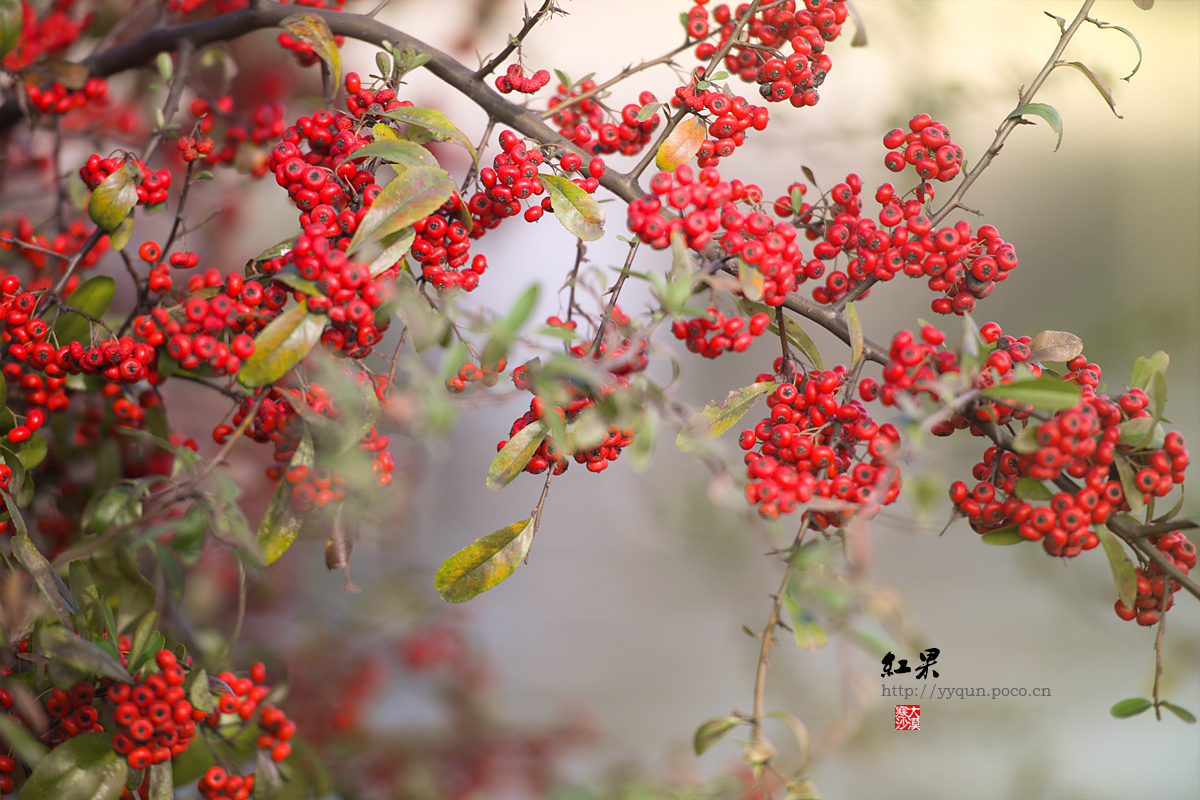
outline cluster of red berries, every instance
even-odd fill
[[[1115,602],[1114,609],[1118,617],[1126,621],[1136,619],[1139,625],[1148,627],[1157,623],[1161,617],[1173,604],[1173,595],[1181,586],[1179,581],[1165,577],[1161,568],[1154,561],[1148,561],[1145,565],[1137,568],[1137,593],[1133,609],[1129,608],[1119,599]],[[1189,573],[1196,563],[1196,546],[1177,530],[1147,538],[1171,563],[1185,573]]]
[[[14,787],[14,782],[12,776],[16,768],[16,763],[13,758],[7,755],[0,754],[0,795],[12,793]]]
[[[202,156],[206,156],[213,152],[215,144],[211,138],[207,137],[202,137],[199,139],[189,136],[182,136],[177,141],[177,148],[180,151],[185,162],[191,162],[196,160]]]
[[[222,672],[217,677],[228,685],[232,691],[221,693],[214,710],[207,718],[208,725],[216,729],[221,723],[223,717],[236,717],[243,721],[248,721],[259,711],[258,724],[261,733],[256,739],[256,745],[269,753],[272,760],[280,763],[291,754],[292,747],[290,742],[296,732],[296,725],[288,719],[285,713],[273,705],[261,705],[270,693],[270,688],[265,682],[265,666],[261,663],[254,663],[251,668],[249,678],[239,678],[229,672]]]
[[[484,231],[483,227],[472,227],[471,234],[460,218],[460,202],[454,195],[433,214],[416,221],[413,226],[416,236],[409,252],[410,257],[422,266],[422,277],[440,291],[457,287],[469,292],[475,290],[481,275],[487,270],[487,257],[481,254],[471,255],[469,236],[477,230]],[[537,210],[542,212],[541,206],[534,206]]]
[[[527,78],[520,64],[513,63],[507,69],[506,74],[499,76],[495,79],[496,89],[503,94],[507,94],[513,91],[528,94],[534,93],[545,87],[550,79],[550,72],[543,69],[535,72]]]
[[[866,508],[866,515],[873,516],[881,505],[892,504],[901,491],[898,470],[887,461],[897,448],[899,434],[891,424],[877,425],[857,399],[841,404],[836,396],[845,381],[846,369],[840,365],[829,371],[810,371],[790,380],[780,372],[784,362],[781,356],[775,360],[775,372],[757,375],[756,381],[778,383],[767,398],[770,413],[752,430],[743,431],[738,442],[746,454],[747,475],[746,498],[763,517],[772,519],[795,510],[797,504],[808,503],[813,497],[828,498]],[[818,530],[841,526],[856,511],[824,510],[813,513],[813,527]],[[859,444],[865,445],[865,454],[856,452]]]
[[[623,107],[618,121],[608,115],[607,108],[592,96],[576,102],[572,99],[595,89],[596,85],[593,80],[586,80],[570,90],[563,84],[558,84],[556,94],[548,102],[548,109],[558,109],[551,119],[561,135],[573,142],[587,153],[599,155],[613,154],[634,155],[640,152],[650,141],[661,120],[655,113],[640,122],[638,118],[645,106],[656,103],[654,95],[648,91],[640,92],[638,104],[629,103]]]
[[[835,269],[826,274],[824,285],[813,289],[814,301],[824,304],[838,301],[869,278],[887,282],[902,273],[910,277],[927,277],[929,289],[941,295],[931,302],[932,310],[940,314],[964,314],[974,310],[975,302],[989,295],[997,282],[1005,280],[1018,263],[1014,247],[1002,239],[995,227],[987,224],[974,231],[966,220],[934,231],[930,218],[924,212],[922,203],[933,196],[933,188],[924,183],[913,198],[898,197],[891,183],[880,185],[874,199],[882,205],[877,221],[863,214],[861,198],[862,183],[855,173],[829,190],[829,205],[817,208],[804,204],[793,212],[793,200],[781,197],[773,210],[786,218],[795,213],[810,240],[823,239],[812,248],[816,259],[829,262],[844,254],[850,259],[845,270]],[[813,269],[820,276],[824,269]]]
[[[806,0],[799,12],[795,0],[787,0],[756,12],[744,29],[748,37],[744,45],[736,41],[725,57],[725,67],[744,81],[758,83],[760,95],[771,102],[789,101],[796,108],[816,105],[819,100],[819,88],[833,65],[825,51],[825,45],[839,36],[848,13],[844,0]],[[737,22],[749,11],[749,4],[743,3],[732,10],[725,4],[715,6],[711,13],[712,22],[721,26],[718,41],[701,43],[696,47],[695,56],[702,61],[707,61],[728,42]],[[690,37],[700,39],[709,36],[709,14],[702,1],[688,11],[686,26]],[[785,58],[765,56],[785,41],[793,52]]]
[[[739,316],[726,317],[724,313],[715,308],[708,308],[706,316],[676,320],[671,327],[676,339],[685,340],[688,351],[710,358],[715,358],[725,352],[743,352],[751,345],[755,337],[761,336],[770,324],[769,314],[759,312],[747,319]]]
[[[196,723],[206,717],[203,711],[193,708],[183,688],[185,677],[184,670],[171,651],[162,649],[154,657],[161,673],[151,675],[130,685],[122,683],[111,684],[107,698],[115,704],[113,720],[118,729],[113,738],[113,749],[125,757],[132,769],[144,769],[153,764],[163,763],[185,752],[195,735]]]
[[[258,105],[251,113],[249,122],[244,124],[234,115],[233,98],[226,94],[211,104],[203,98],[196,98],[189,104],[189,111],[197,120],[199,134],[209,134],[215,129],[218,119],[224,118],[226,124],[223,146],[217,150],[213,144],[207,152],[201,145],[203,139],[196,143],[197,157],[202,156],[208,165],[235,165],[242,171],[255,178],[264,176],[268,170],[265,161],[259,157],[248,160],[241,157],[241,145],[248,141],[256,145],[262,145],[280,138],[286,127],[283,106],[277,102]],[[193,160],[188,148],[179,146],[185,161]]]
[[[481,366],[468,361],[460,366],[455,376],[446,380],[446,388],[453,393],[461,393],[465,390],[468,383],[477,381],[488,387],[494,386],[498,382],[499,375],[505,368],[507,362],[505,357],[501,357],[497,363]]]
[[[360,76],[356,72],[351,72],[346,75],[344,82],[348,95],[346,102],[348,110],[356,117],[360,117],[364,115],[375,117],[381,116],[388,111],[407,106],[412,107],[411,101],[398,101],[394,90],[389,87],[373,90],[363,88]]]
[[[108,98],[108,84],[104,78],[89,78],[80,89],[72,91],[56,80],[49,88],[43,89],[32,83],[25,83],[26,93],[31,104],[35,106],[43,113],[53,113],[62,115],[91,103],[100,108],[106,107]]]
[[[962,149],[951,141],[950,133],[944,124],[930,118],[929,114],[922,113],[910,120],[908,133],[900,128],[894,129],[883,137],[884,145],[891,151],[885,156],[884,163],[891,172],[901,172],[908,166],[913,166],[921,180],[938,180],[944,182],[953,179],[960,171],[963,157]]]
[[[710,115],[707,131],[710,138],[704,140],[697,152],[697,167],[718,167],[720,158],[727,157],[744,144],[747,130],[763,131],[769,122],[768,108],[752,105],[744,98],[727,94],[723,91],[711,88],[702,90],[697,87],[702,77],[703,69],[698,67],[692,80],[688,85],[676,88],[671,104],[675,107],[683,106],[696,113]]]
[[[90,12],[80,17],[69,13],[76,0],[57,0],[47,8],[48,12],[40,21],[35,7],[25,0],[20,3],[22,13],[20,34],[12,51],[7,54],[0,63],[14,74],[43,56],[54,56],[64,53],[91,24],[94,13]]]
[[[141,181],[135,185],[138,203],[152,206],[166,202],[171,182],[171,171],[165,167],[156,172],[149,170],[141,160],[133,160],[141,175]],[[86,185],[93,190],[99,187],[104,180],[127,163],[127,158],[103,158],[97,154],[93,154],[79,172]]]
[[[252,796],[257,777],[253,774],[245,776],[235,775],[229,775],[225,769],[218,766],[213,766],[208,769],[198,782],[197,788],[201,796],[209,800],[247,800]]]
[[[77,251],[88,238],[90,231],[81,221],[73,222],[52,240],[43,235],[35,233],[32,223],[25,216],[16,220],[15,230],[0,230],[0,250],[16,250],[30,265],[35,273],[25,284],[31,292],[50,288],[55,277],[44,272],[48,262],[59,266],[65,259],[47,260],[52,258],[45,253],[22,246],[33,245],[63,256],[69,256]],[[81,261],[80,268],[92,268],[108,250],[110,243],[108,235],[104,235]],[[74,291],[80,281],[77,274],[72,276],[65,288],[66,292]],[[6,276],[9,272],[0,266],[0,277]]]

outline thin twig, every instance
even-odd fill
[[[586,247],[582,238],[577,238],[576,247],[576,260],[568,278],[569,294],[566,321],[569,323],[572,319],[573,313],[575,309],[575,297],[576,285],[578,278],[578,273],[586,253]]]
[[[673,63],[674,56],[694,46],[696,42],[689,40],[666,54],[634,66],[627,67],[615,76],[591,89],[566,99],[561,103],[540,113],[541,119],[550,119],[564,110],[593,97],[601,93],[611,87],[644,70],[660,64]]]
[[[521,30],[516,36],[510,38],[508,44],[494,57],[490,60],[475,73],[472,79],[481,81],[485,78],[498,66],[503,63],[514,50],[518,48],[535,26],[548,14],[558,10],[555,4],[555,0],[545,0],[543,6],[531,17],[527,17]]]
[[[622,287],[629,274],[630,269],[641,241],[635,238],[630,246],[626,261],[619,277],[612,290],[612,296],[605,312],[600,322],[591,350],[593,356],[598,354],[603,341],[607,326],[611,319]]]
[[[551,480],[554,475],[554,466],[552,463],[547,469],[547,473],[543,488],[538,503],[531,513],[532,523],[532,529],[530,537],[530,547],[532,547],[532,541],[539,529],[545,502],[546,501]],[[527,550],[523,563],[528,564],[529,552]]]

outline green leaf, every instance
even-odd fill
[[[131,161],[126,161],[123,165],[108,176],[93,192],[88,205],[89,216],[97,225],[107,231],[114,231],[118,228],[138,202],[136,186],[141,180],[140,169]]]
[[[302,525],[303,517],[294,510],[290,502],[292,489],[292,484],[286,480],[282,480],[271,500],[256,535],[256,540],[262,551],[265,563],[271,564],[284,554],[294,541]],[[301,466],[307,466],[311,469],[315,461],[315,453],[312,436],[307,429],[288,465],[288,470]]]
[[[864,337],[862,327],[856,310],[852,302],[846,305],[844,312],[844,318],[847,324],[852,351],[852,366],[857,365],[862,356],[864,344]]]
[[[149,766],[149,800],[174,800],[174,789],[171,762],[169,760]]]
[[[981,536],[981,541],[985,544],[997,546],[1005,546],[1019,544],[1028,540],[1021,536],[1018,530],[1018,526],[1010,526],[986,533]]]
[[[585,241],[595,241],[602,237],[605,214],[596,199],[587,193],[568,178],[543,173],[537,177],[550,194],[553,212],[561,224],[574,236]]]
[[[163,83],[170,83],[173,76],[174,64],[169,52],[163,51],[156,56],[156,66]]]
[[[273,274],[272,278],[295,290],[311,296],[319,296],[324,294],[318,286],[316,281],[303,277],[295,266],[289,266]]]
[[[1058,138],[1055,149],[1056,152],[1061,143],[1063,129],[1061,116],[1058,111],[1049,105],[1038,103],[1030,103],[1016,109],[1007,115],[1005,119],[1021,118],[1024,114],[1032,114],[1045,120],[1057,134]]]
[[[416,234],[412,228],[407,228],[382,238],[381,241],[385,249],[373,259],[368,268],[372,277],[378,277],[381,273],[395,265],[409,250],[415,240]]]
[[[985,397],[1004,400],[1030,406],[1039,409],[1053,411],[1072,407],[1079,403],[1081,390],[1079,385],[1051,378],[1034,378],[1022,380],[1017,380],[1009,384],[994,386],[984,390],[980,394]]]
[[[16,756],[27,765],[34,769],[50,751],[46,746],[36,739],[29,729],[15,718],[6,714],[0,714],[0,738],[4,739],[15,752]]]
[[[256,778],[252,794],[253,800],[276,800],[282,795],[283,785],[278,765],[271,757],[269,750],[262,748],[257,748],[256,761]]]
[[[653,458],[656,446],[660,424],[658,415],[648,408],[643,410],[640,420],[635,426],[636,433],[633,442],[627,451],[631,469],[637,472],[643,472],[648,468]]]
[[[1109,564],[1113,581],[1121,601],[1127,608],[1131,609],[1135,607],[1137,591],[1137,576],[1134,568],[1128,559],[1116,536],[1104,528],[1097,531]]]
[[[1169,356],[1163,351],[1158,351],[1149,358],[1139,357],[1135,362],[1131,379],[1130,388],[1146,388],[1154,372],[1166,372],[1169,365]]]
[[[1127,82],[1135,75],[1140,68],[1142,61],[1142,50],[1136,36],[1129,30],[1121,26],[1113,25],[1103,22],[1095,20],[1089,18],[1088,21],[1091,22],[1101,29],[1113,29],[1124,33],[1134,44],[1138,54],[1138,61],[1131,73],[1121,79]],[[1153,0],[1134,0],[1135,5],[1144,10],[1148,10],[1153,4]]]
[[[1144,508],[1143,493],[1137,486],[1135,479],[1135,473],[1124,454],[1118,452],[1113,462],[1117,468],[1119,479],[1127,502],[1133,515],[1140,515]]]
[[[68,303],[95,318],[100,319],[108,308],[115,293],[115,280],[108,276],[95,276],[82,284],[68,297]],[[90,332],[92,323],[87,319],[73,312],[63,312],[55,323],[54,332],[60,347],[79,340],[87,347],[91,344]]]
[[[1160,701],[1159,705],[1169,710],[1182,720],[1190,724],[1194,724],[1198,721],[1190,711],[1172,703],[1165,701]]]
[[[487,487],[492,491],[498,491],[513,481],[523,470],[538,448],[548,432],[548,427],[543,421],[537,420],[527,425],[515,434],[497,454],[489,467],[487,478]]]
[[[41,637],[41,645],[47,655],[62,662],[85,675],[99,674],[126,683],[132,683],[132,678],[119,661],[106,651],[88,640],[76,635],[67,628],[53,626],[43,629]]]
[[[1020,431],[1013,439],[1011,446],[1014,452],[1022,454],[1029,454],[1037,452],[1041,447],[1036,438],[1037,426],[1030,425]]]
[[[481,538],[454,554],[442,564],[435,576],[435,587],[444,601],[455,603],[464,602],[493,587],[509,577],[526,557],[533,539],[532,517],[515,523]]]
[[[466,149],[478,167],[478,155],[469,138],[461,131],[442,113],[434,109],[417,107],[401,107],[384,113],[384,117],[409,124],[408,138],[419,144],[425,141],[448,141]]]
[[[784,313],[786,335],[790,343],[799,349],[816,370],[824,370],[823,360],[816,345],[796,320]],[[775,336],[779,335],[775,309],[760,303],[753,303],[743,299],[739,304],[747,315],[761,312],[769,315],[771,319],[767,329]]]
[[[1015,495],[1021,499],[1031,501],[1050,501],[1053,497],[1053,493],[1049,491],[1041,480],[1028,477],[1017,479],[1015,486]]]
[[[69,569],[71,597],[75,612],[76,629],[82,633],[86,630],[93,642],[102,638],[106,628],[106,616],[102,608],[107,606],[107,602],[101,595],[86,565],[81,560],[71,561]]]
[[[131,640],[131,646],[127,658],[128,668],[135,672],[150,658],[154,656],[161,647],[151,648],[155,642],[156,626],[158,619],[158,612],[152,609],[143,615]]]
[[[825,646],[828,642],[827,634],[818,621],[808,612],[791,596],[785,596],[783,600],[791,621],[794,637],[797,644],[802,650],[811,651]]]
[[[656,153],[655,163],[659,170],[672,172],[695,156],[705,140],[707,132],[704,122],[697,115],[687,114],[666,138]]]
[[[1144,698],[1130,698],[1118,702],[1110,708],[1110,714],[1117,718],[1126,718],[1134,716],[1143,712],[1152,707],[1152,702]]]
[[[739,266],[738,279],[744,296],[751,301],[761,301],[763,297],[765,279],[762,273],[756,265],[749,263],[739,257]]]
[[[694,733],[693,744],[696,755],[701,755],[722,738],[727,733],[735,727],[745,722],[739,717],[725,715],[712,718],[702,723]]]
[[[193,707],[211,715],[215,707],[208,681],[208,677],[204,668],[199,668],[187,676],[184,687],[188,698]]]
[[[1157,426],[1160,420],[1167,401],[1167,388],[1165,376],[1162,371],[1155,371],[1150,377],[1146,389],[1146,393],[1148,397],[1152,423],[1151,429],[1146,431],[1143,440],[1138,444],[1138,449],[1146,447],[1154,436],[1153,428]]]
[[[353,151],[345,157],[349,159],[357,159],[362,157],[381,158],[389,162],[407,168],[426,167],[439,168],[438,161],[426,148],[416,144],[396,138],[392,139],[378,140]]]
[[[766,712],[766,716],[776,719],[783,723],[793,735],[801,752],[802,764],[798,772],[802,773],[807,764],[811,749],[810,738],[805,725],[794,715],[784,711],[774,710]]]
[[[435,166],[423,166],[405,169],[380,192],[359,224],[346,252],[352,254],[364,245],[407,227],[437,210],[451,195],[456,189],[455,182],[445,170]]]
[[[331,77],[332,86],[336,88],[341,84],[341,73],[340,52],[327,23],[319,16],[308,14],[294,14],[280,21],[279,26],[289,31],[292,35],[308,44],[319,58],[327,64]]]
[[[16,47],[20,40],[23,22],[23,3],[19,0],[0,0],[0,59],[4,58]]]
[[[392,65],[392,61],[388,54],[382,51],[378,51],[375,55],[375,61],[380,77],[386,78],[391,75]]]
[[[115,800],[122,794],[128,766],[126,759],[112,750],[112,733],[107,731],[79,735],[64,742],[48,754],[31,774],[20,796],[22,800]]]
[[[1104,81],[1100,78],[1084,64],[1080,62],[1059,62],[1054,66],[1058,67],[1065,66],[1074,68],[1084,74],[1102,96],[1118,119],[1124,117],[1116,112],[1115,105],[1111,90]]]
[[[115,250],[120,251],[124,250],[128,243],[133,231],[135,220],[135,212],[131,211],[120,224],[117,229],[110,234],[110,246]]]
[[[498,321],[495,329],[481,353],[480,360],[483,365],[493,365],[498,363],[500,358],[506,357],[509,349],[518,332],[528,319],[537,301],[539,293],[539,286],[535,284],[527,288],[518,298],[503,320]]]
[[[644,122],[655,116],[664,105],[661,103],[656,102],[647,104],[640,109],[636,117],[638,122]]]
[[[273,383],[297,365],[319,342],[327,321],[327,316],[308,313],[307,303],[301,302],[276,318],[255,337],[255,352],[246,360],[238,374],[238,380],[244,387],[253,388]]]
[[[677,436],[676,443],[678,449],[685,452],[698,451],[703,442],[712,441],[730,428],[753,407],[762,396],[774,390],[778,384],[772,382],[761,382],[730,391],[724,403],[719,404],[715,401],[710,401],[689,417],[687,423]]]
[[[3,496],[9,508],[11,518],[18,529],[17,534],[11,539],[13,555],[31,577],[63,625],[72,630],[71,611],[59,588],[60,580],[50,564],[29,538],[18,510],[10,495],[5,492]]]
[[[1083,341],[1077,336],[1068,332],[1047,330],[1039,333],[1029,342],[1030,354],[1028,361],[1033,362],[1040,362],[1047,361],[1057,363],[1066,363],[1083,352]]]

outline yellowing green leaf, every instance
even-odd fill
[[[256,535],[256,540],[262,551],[265,564],[271,564],[284,554],[296,539],[304,518],[294,510],[291,503],[292,483],[282,480],[271,500]],[[315,455],[312,435],[306,430],[299,445],[288,464],[289,470],[299,466],[314,466]]]
[[[717,717],[707,720],[698,727],[694,735],[693,743],[695,754],[701,755],[733,728],[745,722],[741,718],[727,715]]]
[[[1127,608],[1134,609],[1137,592],[1137,576],[1134,568],[1128,559],[1118,539],[1108,530],[1101,529],[1097,531],[1108,561],[1112,578],[1120,599]]]
[[[123,165],[108,176],[93,192],[88,205],[89,216],[97,225],[107,231],[115,231],[122,223],[138,202],[136,186],[141,180],[140,169],[131,161],[126,161]]]
[[[414,107],[401,107],[384,113],[384,117],[409,124],[408,138],[418,144],[428,141],[449,141],[466,149],[478,166],[478,155],[469,138],[461,131],[441,112],[430,108]]]
[[[783,600],[789,615],[795,640],[798,646],[805,651],[809,651],[821,648],[828,643],[827,635],[820,623],[791,596],[785,596]]]
[[[762,273],[757,266],[739,258],[739,269],[738,276],[740,287],[745,298],[751,301],[759,301],[763,298],[765,279]]]
[[[565,177],[544,174],[537,176],[550,194],[553,210],[557,219],[571,234],[585,241],[594,241],[602,237],[605,218],[603,210],[593,196],[589,194]]]
[[[319,58],[327,64],[331,75],[332,86],[337,87],[341,82],[340,52],[327,23],[323,18],[309,14],[294,14],[280,21],[279,26],[289,31],[292,35],[308,44]]]
[[[1055,66],[1065,66],[1073,68],[1084,74],[1102,96],[1110,107],[1114,114],[1119,118],[1124,118],[1116,112],[1114,99],[1111,90],[1104,81],[1085,65],[1081,62],[1058,62]]]
[[[1017,529],[1017,526],[1011,526],[986,533],[981,536],[981,541],[985,544],[997,546],[1005,546],[1018,544],[1027,540],[1021,536]]]
[[[657,168],[663,171],[672,172],[695,156],[706,137],[706,126],[698,116],[687,114],[671,132],[657,151],[655,161]]]
[[[730,392],[724,403],[718,404],[712,400],[690,416],[687,423],[677,436],[676,444],[679,450],[687,452],[699,450],[704,442],[712,441],[731,427],[754,406],[762,396],[772,391],[778,385],[773,382],[759,382]]]
[[[1052,378],[1031,378],[989,388],[982,391],[981,395],[989,398],[1005,400],[1039,409],[1052,411],[1071,407],[1079,404],[1081,391],[1079,385]]]
[[[373,157],[382,158],[393,164],[406,168],[419,167],[439,167],[436,159],[427,149],[419,145],[396,138],[391,139],[379,139],[353,151],[347,158],[356,159],[362,157]],[[386,130],[392,130],[386,126],[376,125]]]
[[[1046,361],[1058,363],[1066,363],[1083,352],[1083,343],[1079,337],[1069,332],[1047,330],[1039,333],[1029,342],[1030,354],[1028,361],[1035,362],[1041,362]]]
[[[527,555],[533,539],[532,517],[515,523],[481,538],[454,554],[442,564],[435,576],[435,587],[444,601],[455,603],[464,602],[493,587],[511,575]]]
[[[302,302],[277,317],[259,333],[255,340],[255,352],[246,360],[238,374],[238,380],[244,387],[253,388],[273,383],[298,364],[318,343],[326,325],[327,317],[310,313],[307,309],[307,304]]]
[[[864,344],[864,336],[861,324],[856,310],[852,302],[846,305],[844,312],[844,317],[848,327],[848,331],[852,350],[852,365],[856,365],[862,356]]]
[[[350,255],[364,245],[407,227],[438,209],[451,195],[456,188],[455,182],[445,170],[435,166],[421,166],[405,169],[381,191],[358,226],[347,250]]]
[[[521,473],[538,448],[548,432],[548,428],[544,422],[538,419],[517,432],[497,454],[489,468],[487,478],[487,487],[493,492],[505,487]]]

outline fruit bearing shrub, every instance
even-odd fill
[[[763,707],[769,657],[782,628],[806,648],[822,645],[830,628],[876,651],[858,627],[854,585],[875,517],[899,497],[912,453],[953,435],[973,442],[979,462],[950,486],[954,524],[968,525],[988,544],[1037,546],[1058,560],[1100,550],[1113,570],[1115,615],[1151,631],[1160,660],[1165,622],[1180,589],[1198,597],[1191,520],[1180,519],[1189,449],[1165,418],[1167,354],[1137,359],[1128,383],[1089,360],[1071,332],[1011,330],[975,319],[1019,264],[1019,247],[962,202],[1017,126],[1040,118],[1062,139],[1061,116],[1034,96],[1060,66],[1081,71],[1112,106],[1110,88],[1082,62],[1064,60],[1068,43],[1083,28],[1131,32],[1090,17],[1091,0],[1070,20],[1054,17],[1062,36],[981,155],[965,154],[946,125],[915,108],[906,126],[878,133],[891,182],[867,187],[858,176],[787,175],[765,187],[738,178],[736,155],[779,117],[818,104],[829,71],[867,38],[844,0],[680,6],[681,44],[608,78],[577,80],[523,60],[521,42],[561,9],[547,0],[497,54],[473,69],[374,18],[315,1],[286,5],[257,0],[169,0],[146,18],[71,0],[40,4],[0,0],[4,157],[0,308],[5,316],[0,387],[0,494],[4,499],[0,676],[0,792],[26,798],[164,796],[189,783],[203,797],[397,796],[407,784],[398,761],[419,762],[444,798],[496,790],[504,773],[471,747],[485,668],[452,620],[412,633],[398,650],[405,670],[440,675],[439,695],[459,721],[447,739],[418,747],[372,734],[361,719],[382,665],[357,656],[349,631],[326,631],[334,650],[304,653],[305,672],[241,661],[236,646],[250,580],[274,563],[305,528],[327,536],[326,567],[348,570],[362,523],[386,523],[397,463],[382,420],[401,420],[405,436],[442,429],[447,392],[481,404],[510,384],[529,395],[528,410],[500,431],[494,460],[462,468],[493,489],[528,493],[534,511],[446,557],[432,582],[443,601],[461,604],[511,576],[528,556],[555,478],[593,481],[620,457],[647,469],[660,430],[740,489],[742,513],[773,526],[782,575],[761,630],[751,709],[700,723],[696,752],[743,728],[746,771],[713,791],[766,798],[819,796],[807,776],[808,731],[796,713]],[[506,266],[488,261],[489,231],[518,228],[532,250],[549,223],[578,238],[577,259],[557,266],[567,301],[538,327],[528,324],[540,290],[532,285],[507,309],[486,305]],[[208,221],[195,205],[251,181],[269,182],[294,221],[267,252],[208,257],[191,247]],[[307,102],[280,88],[237,91],[233,42],[272,29],[290,74],[319,71],[323,96]],[[684,408],[648,366],[740,358],[755,380],[696,410]],[[492,738],[532,795],[547,791],[552,757],[583,734],[569,727],[537,734],[503,731]],[[931,292],[909,328],[873,343],[859,322],[892,281],[916,279]],[[482,108],[488,123],[472,132],[406,97],[406,75],[425,69]],[[205,570],[238,600],[227,633],[199,636],[183,592]],[[241,440],[252,439],[274,492],[265,508],[254,507],[225,461]],[[206,392],[215,455],[174,431],[170,398]],[[585,242],[620,235],[628,254],[613,283],[586,264]],[[1167,710],[1192,723],[1192,714],[1158,695],[1159,661],[1152,698],[1117,702],[1113,716]],[[662,99],[638,86],[641,71],[668,61],[677,67],[678,88]],[[425,143],[458,145],[471,156],[466,174],[450,175]],[[618,303],[630,279],[651,288],[654,307],[629,314]],[[795,738],[799,754],[780,759],[763,729],[774,718]],[[349,38],[376,46],[374,64],[344,64],[339,47]],[[820,326],[846,345],[836,356],[820,353],[807,332]],[[670,251],[669,269],[638,269],[646,250]],[[19,198],[32,184],[48,201],[29,212]]]

